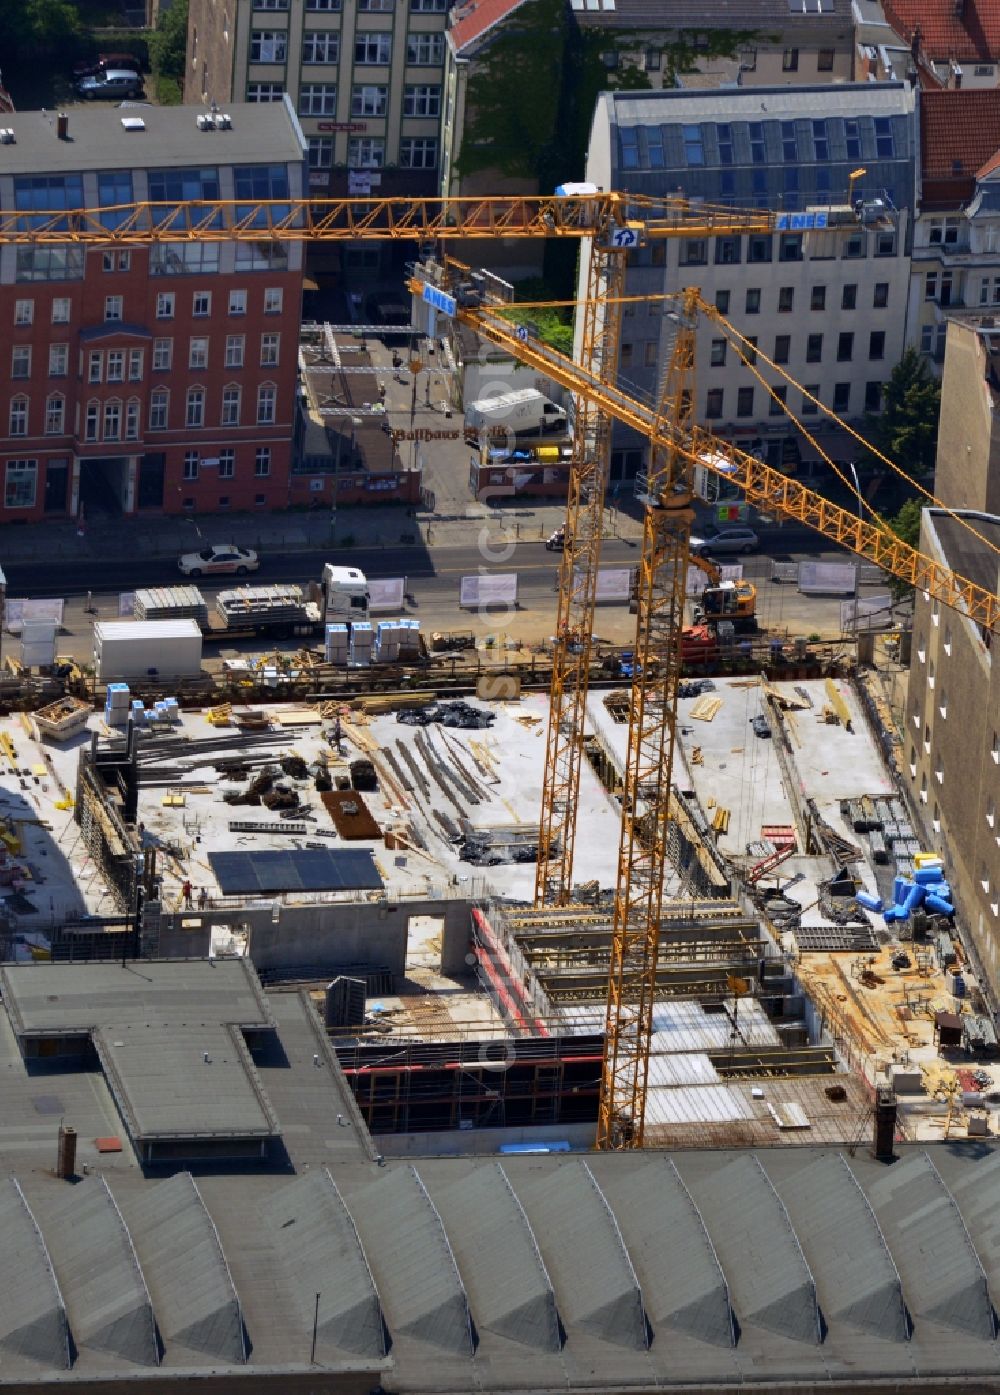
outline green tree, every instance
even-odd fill
[[[183,81],[185,69],[188,20],[188,0],[172,0],[170,7],[161,12],[156,31],[150,36],[149,47],[151,66],[158,78],[172,79],[178,83]]]
[[[904,502],[897,514],[887,520],[890,528],[903,542],[916,549],[919,545],[921,520],[923,504],[921,498],[913,497]],[[897,600],[912,592],[912,587],[895,577],[890,577],[889,584],[893,597]]]
[[[940,384],[931,371],[925,358],[912,347],[906,349],[886,384],[882,415],[873,422],[871,435],[875,445],[912,479],[922,479],[934,473],[940,403]]]
[[[9,78],[16,74],[19,65],[33,62],[39,58],[60,65],[73,62],[80,50],[84,33],[76,8],[66,0],[26,0],[22,3],[0,4],[0,53]]]

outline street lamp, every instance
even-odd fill
[[[858,476],[854,462],[849,462],[848,465],[854,484],[857,498],[857,504],[859,521],[863,516],[863,503]]]

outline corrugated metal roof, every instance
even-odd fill
[[[50,1248],[54,1268],[65,1298],[73,1340],[79,1346],[104,1351],[138,1365],[158,1365],[159,1349],[150,1297],[124,1220],[104,1178],[92,1176],[62,1192],[42,1223]]]
[[[317,1347],[321,1360],[332,1360],[345,1351],[378,1358],[385,1354],[385,1330],[378,1295],[355,1225],[329,1171],[325,1168],[303,1175],[282,1189],[263,1207],[263,1218],[269,1230],[275,1254],[294,1293],[303,1332],[310,1331],[315,1316],[317,1320]],[[318,1315],[315,1305],[317,1294],[319,1298]]]
[[[870,1204],[842,1155],[832,1152],[813,1159],[780,1181],[779,1189],[817,1281],[823,1313],[828,1320],[839,1319],[892,1341],[907,1341],[909,1332],[900,1278]]]
[[[602,1340],[634,1349],[643,1349],[647,1344],[647,1329],[640,1286],[614,1216],[591,1170],[581,1158],[554,1173],[526,1166],[509,1169],[510,1180],[539,1238],[541,1252],[558,1294],[559,1311],[568,1325],[576,1325]]]
[[[973,1337],[992,1342],[995,1334],[993,1309],[984,1270],[955,1200],[925,1150],[899,1161],[867,1187],[867,1193],[903,1279],[908,1302],[915,1316],[931,1319]]]
[[[159,1329],[167,1345],[176,1342],[232,1365],[246,1362],[245,1338],[240,1304],[217,1232],[191,1174],[184,1171],[137,1195],[128,1208],[131,1235],[154,1301]]]
[[[728,1277],[733,1306],[741,1323],[752,1322],[796,1341],[818,1343],[820,1327],[814,1280],[784,1208],[755,1154],[720,1155],[725,1161],[708,1164],[694,1154],[678,1158],[678,1169],[702,1215]]]
[[[435,1187],[433,1178],[421,1173],[434,1199],[452,1243],[466,1285],[477,1329],[487,1330],[531,1348],[555,1353],[563,1346],[554,1292],[529,1222],[501,1164],[480,1165],[457,1182]]]
[[[473,1347],[470,1316],[465,1290],[442,1221],[414,1167],[402,1166],[384,1173],[366,1187],[348,1198],[349,1207],[368,1255],[391,1333],[402,1333],[454,1355],[472,1355]]]
[[[69,1333],[64,1303],[41,1232],[16,1180],[11,1178],[0,1186],[0,1253],[4,1257],[0,1269],[0,1350],[8,1356],[28,1358],[44,1367],[63,1369],[70,1367]],[[0,1354],[0,1373],[7,1363]]]
[[[606,1157],[595,1159],[592,1166],[618,1222],[626,1246],[640,1279],[645,1305],[656,1334],[662,1325],[713,1344],[733,1346],[734,1331],[725,1278],[702,1217],[673,1163],[660,1157],[640,1162],[636,1168],[626,1168]]]

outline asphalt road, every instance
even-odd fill
[[[353,549],[339,554],[337,561],[359,567],[370,578],[407,576],[411,593],[441,596],[448,590],[458,593],[459,578],[481,570],[519,572],[522,597],[553,590],[559,558],[535,541],[512,546],[491,542],[482,550],[477,540],[461,547],[436,546],[432,551],[421,545]],[[138,587],[176,585],[185,581],[171,558],[88,560],[60,566],[56,559],[5,563],[8,596],[19,597],[68,597],[131,591]],[[228,585],[274,582],[303,583],[319,579],[324,564],[332,559],[330,548],[262,555],[260,570],[246,578],[201,578],[197,583],[207,598]],[[824,540],[810,530],[790,529],[761,536],[766,554],[731,559],[743,562],[747,577],[766,575],[771,558],[786,559],[823,554],[834,557]],[[608,539],[602,547],[602,564],[621,565],[638,561],[638,543]]]

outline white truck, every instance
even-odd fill
[[[465,416],[465,436],[470,443],[477,441],[482,434],[493,436],[536,434],[555,430],[566,431],[568,424],[566,411],[534,388],[526,388],[473,401],[467,406]]]

